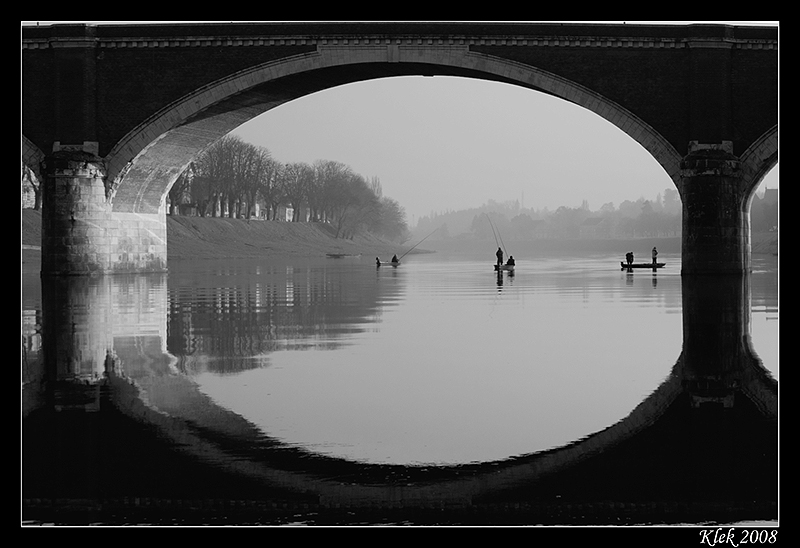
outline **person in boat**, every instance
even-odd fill
[[[509,256],[509,258],[506,263],[507,266],[513,266],[515,265],[515,261],[513,257],[514,256]]]
[[[656,264],[657,260],[658,252],[655,246],[654,246],[652,250],[652,263],[655,264]]]
[[[499,266],[503,265],[503,252],[502,250],[499,246],[496,252],[497,261],[497,265]]]
[[[399,263],[399,260],[396,254],[392,257],[391,262],[394,263]]]
[[[382,265],[381,264],[379,257],[376,257],[376,265],[378,266]]]
[[[633,263],[634,257],[634,256],[633,252],[627,252],[626,255],[626,261],[629,265]]]

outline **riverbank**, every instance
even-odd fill
[[[417,242],[408,242],[402,246],[371,236],[360,236],[350,239],[337,238],[330,227],[322,223],[297,223],[220,218],[167,216],[168,260],[243,258],[253,258],[273,255],[282,256],[324,256],[328,254],[363,255],[388,258],[395,254],[402,255]],[[572,251],[606,251],[622,255],[629,250],[647,255],[654,244],[663,253],[680,251],[680,237],[639,240],[574,240],[570,241],[538,240],[526,242],[506,242],[516,249],[529,248],[533,251],[551,250]],[[24,263],[27,255],[38,253],[41,242],[41,212],[24,208],[21,215],[21,239]],[[425,249],[415,248],[412,253],[422,253],[428,251],[453,251],[475,249],[476,242],[454,238],[446,241],[425,241]],[[778,255],[778,232],[752,234],[751,249],[753,254]]]
[[[238,219],[167,216],[168,260],[257,258],[271,255],[321,257],[331,254],[376,256],[388,259],[394,254],[403,255],[413,244],[401,246],[373,236],[359,236],[352,239],[337,238],[330,227],[322,223],[297,223]],[[41,212],[25,208],[21,216],[21,240],[24,261],[26,254],[38,252],[41,244]],[[415,248],[414,253],[422,251]]]

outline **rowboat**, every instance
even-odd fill
[[[499,265],[495,264],[494,266],[494,270],[497,271],[508,271],[513,272],[515,269],[515,265],[509,265],[507,264],[503,265]]]
[[[361,254],[356,254],[336,253],[326,253],[327,257],[332,258],[337,258],[356,257],[361,257]]]
[[[386,266],[391,266],[396,267],[400,265],[400,262],[380,262],[380,261],[375,263],[377,267]]]
[[[644,268],[651,269],[655,269],[664,267],[666,263],[631,263],[629,264],[621,260],[620,264],[622,269],[630,269],[637,268],[641,269]]]

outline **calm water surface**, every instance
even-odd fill
[[[496,275],[484,260],[428,254],[409,256],[399,268],[375,268],[369,258],[321,259],[285,263],[199,264],[174,265],[169,278],[169,352],[178,358],[178,368],[218,405],[247,419],[272,438],[322,454],[371,463],[416,464],[451,464],[501,459],[560,446],[602,429],[622,419],[665,380],[682,351],[680,256],[662,256],[669,266],[659,271],[622,271],[607,257],[555,257],[519,262],[515,275]],[[767,259],[754,273],[752,326],[753,346],[777,379],[777,298],[774,273]]]
[[[753,273],[746,278],[681,279],[679,255],[661,254],[665,269],[624,271],[608,256],[545,256],[518,260],[515,274],[495,273],[486,257],[435,253],[409,255],[399,267],[375,267],[373,257],[174,262],[168,275],[113,276],[42,283],[36,270],[23,276],[23,366],[22,377],[24,498],[37,500],[141,496],[180,497],[274,497],[260,485],[352,503],[395,500],[394,485],[415,484],[404,496],[429,501],[483,493],[501,488],[504,475],[548,465],[546,450],[573,464],[599,444],[612,443],[642,420],[659,420],[662,425],[633,452],[685,444],[661,463],[652,462],[632,476],[647,479],[650,466],[662,466],[667,478],[676,459],[682,461],[674,479],[637,489],[638,479],[625,484],[625,497],[705,499],[711,492],[720,501],[746,501],[759,496],[758,508],[735,519],[772,518],[776,436],[770,429],[777,417],[778,341],[778,258],[755,255]],[[548,488],[571,500],[591,500],[595,492],[583,492],[579,466],[570,483]],[[191,469],[197,459],[230,476],[204,488],[208,469]],[[711,400],[734,414],[708,414],[686,410]],[[429,472],[442,482],[442,491],[426,492]],[[752,477],[746,486],[731,484],[730,475]],[[190,460],[177,464],[172,456],[189,451]],[[763,452],[742,438],[768,445]],[[670,398],[689,398],[665,409]]]

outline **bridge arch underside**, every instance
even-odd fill
[[[673,180],[683,200],[683,273],[743,272],[750,269],[749,203],[758,182],[777,161],[777,125],[756,138],[757,125],[750,124],[745,138],[710,145],[686,140],[689,130],[648,103],[652,85],[630,100],[620,90],[626,81],[594,84],[591,78],[583,80],[604,89],[602,94],[576,81],[531,65],[477,51],[468,46],[398,46],[319,45],[312,51],[244,69],[202,87],[161,109],[126,134],[101,160],[102,180],[93,179],[89,208],[103,212],[87,224],[87,228],[105,225],[114,242],[123,242],[123,247],[103,241],[100,253],[94,253],[99,246],[89,245],[91,251],[48,248],[43,236],[43,254],[54,258],[42,267],[55,273],[133,272],[157,270],[166,267],[166,195],[177,177],[204,149],[245,122],[291,100],[340,85],[379,78],[416,75],[475,78],[514,85],[558,97],[595,113],[623,131],[647,150]],[[66,266],[71,258],[101,256],[95,264]],[[624,106],[606,96],[619,97]],[[100,143],[100,150],[107,150],[108,144]],[[90,241],[97,236],[79,235]],[[672,107],[687,109],[678,102]],[[646,120],[632,111],[641,111]]]
[[[680,156],[673,146],[646,123],[621,106],[582,86],[550,73],[525,65],[465,50],[459,54],[422,50],[413,55],[414,61],[391,62],[383,55],[348,53],[353,58],[343,62],[340,54],[325,51],[259,67],[230,77],[169,107],[130,134],[107,156],[108,180],[112,182],[113,210],[121,212],[156,213],[163,207],[163,199],[176,178],[202,150],[240,125],[286,102],[333,87],[373,79],[403,76],[453,76],[487,80],[519,86],[558,97],[593,111],[621,129],[651,153],[676,183],[680,174]],[[164,122],[177,116],[185,117],[164,131]],[[131,143],[149,143],[138,151]],[[185,116],[190,105],[196,110]],[[230,89],[240,90],[232,95]]]

